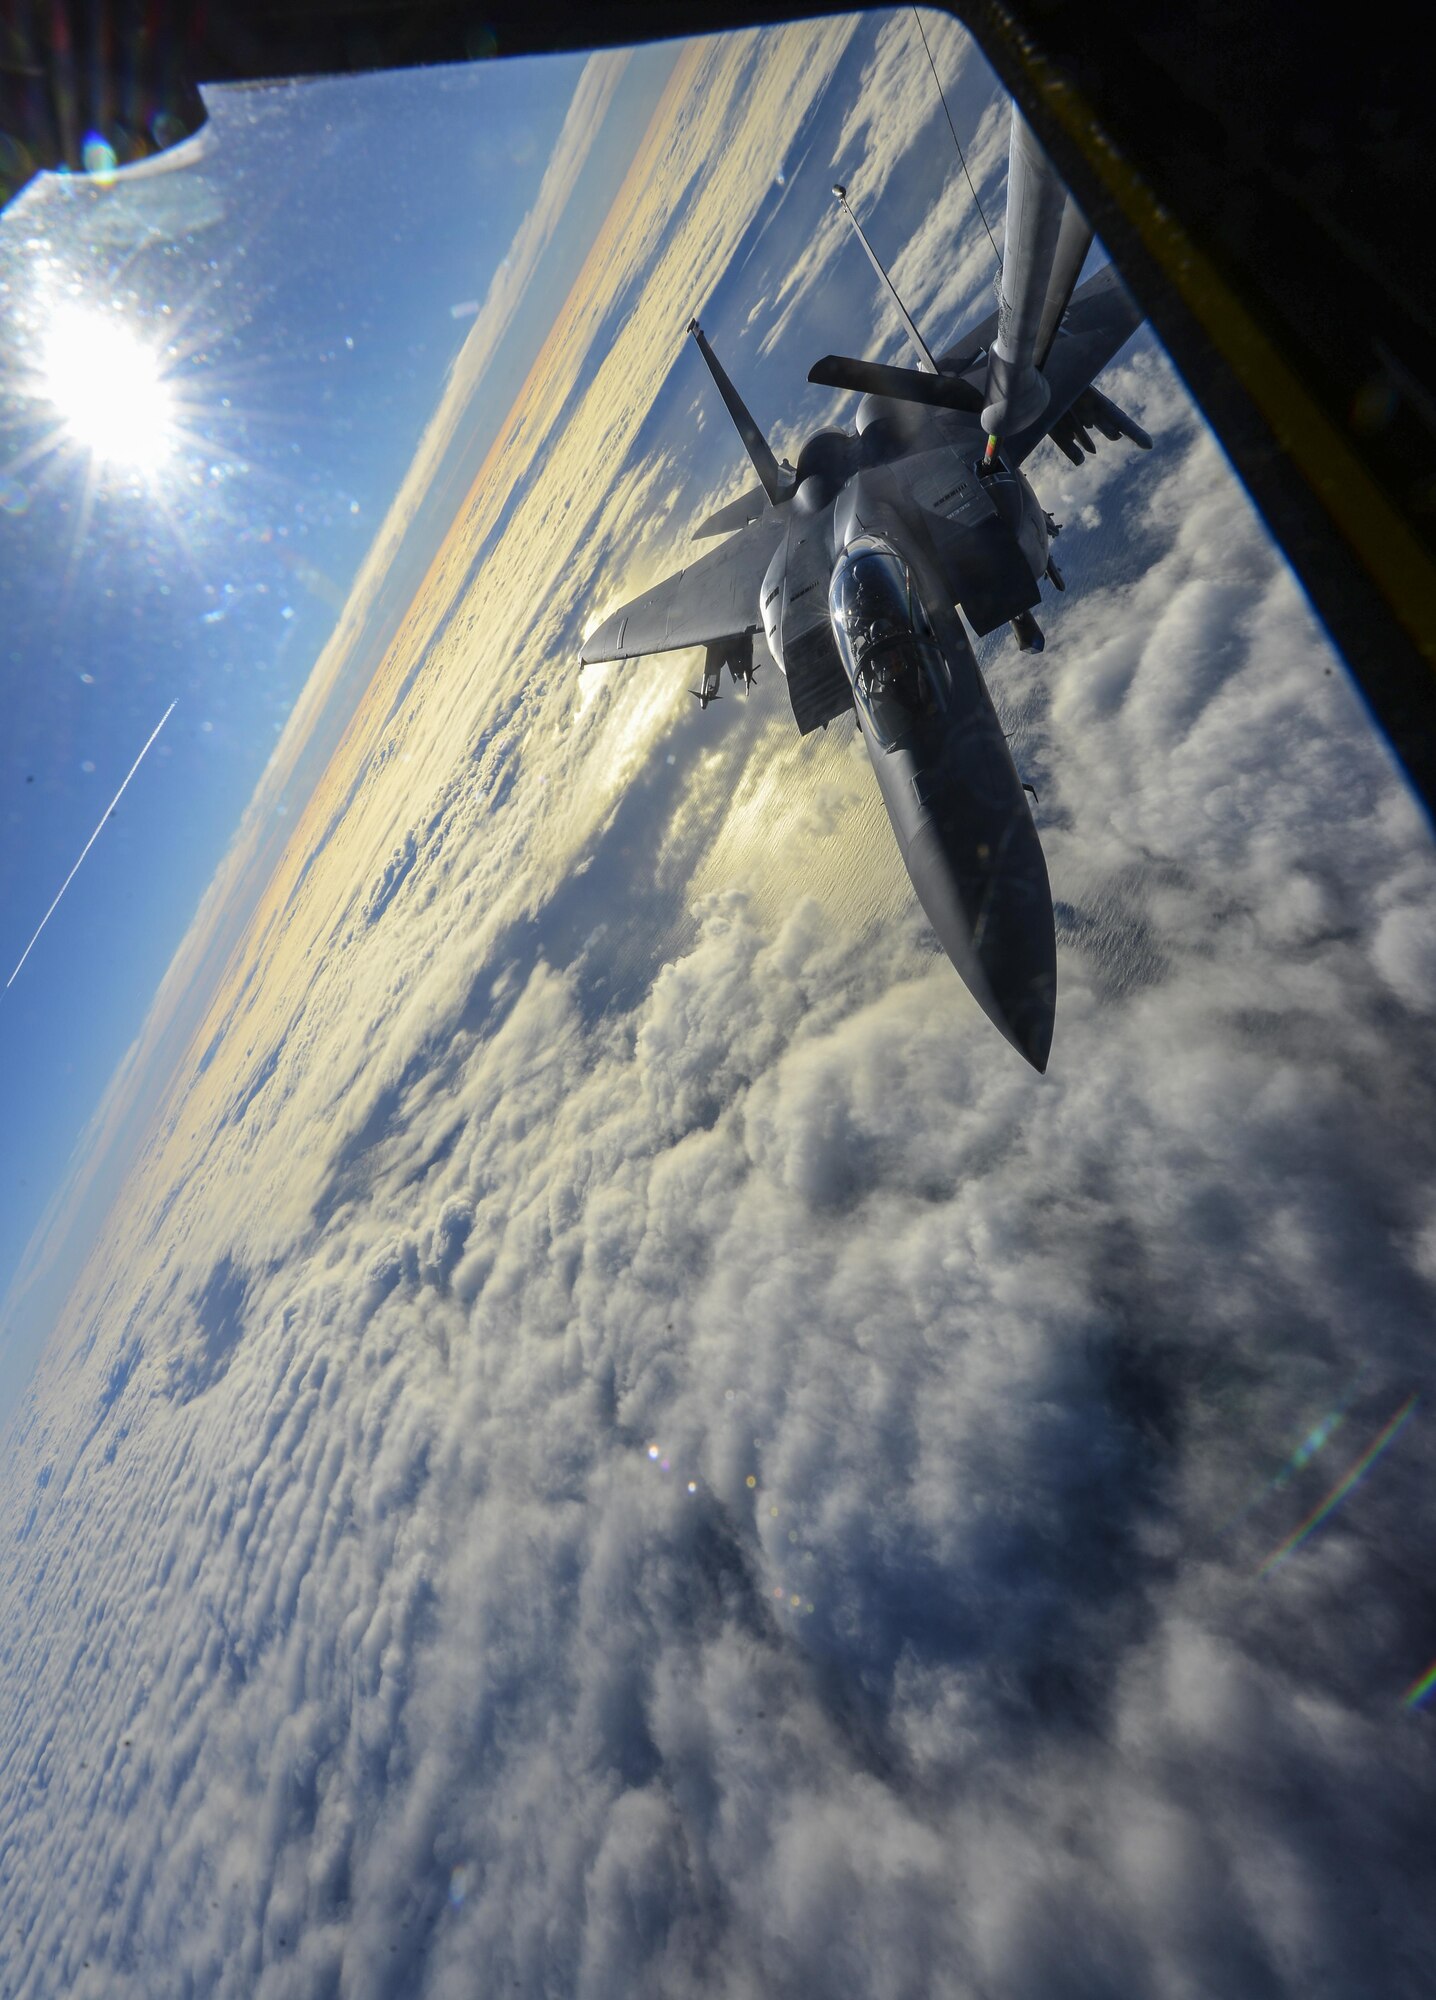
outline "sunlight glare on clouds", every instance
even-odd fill
[[[175,402],[158,353],[116,311],[67,303],[56,308],[44,340],[41,362],[42,391],[58,412],[69,440],[97,460],[141,472],[155,472],[170,454],[175,434]]]

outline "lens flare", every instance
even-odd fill
[[[1414,1393],[1389,1421],[1373,1442],[1337,1484],[1298,1526],[1264,1561],[1257,1573],[1259,1577],[1265,1577],[1304,1541],[1336,1507],[1374,1462],[1388,1447],[1417,1408],[1418,1398]]]
[[[157,471],[172,450],[176,424],[174,400],[156,351],[141,339],[118,312],[66,303],[56,307],[44,337],[40,368],[41,391],[58,413],[69,440],[97,461],[143,473]]]
[[[113,183],[117,169],[117,156],[114,149],[101,133],[92,132],[87,135],[82,148],[82,161],[86,172],[102,186],[108,186]]]
[[[1346,1391],[1332,1408],[1308,1431],[1288,1457],[1261,1489],[1232,1514],[1223,1525],[1221,1532],[1226,1533],[1247,1517],[1269,1494],[1283,1489],[1293,1481],[1340,1430],[1369,1373],[1368,1365],[1364,1364]]]

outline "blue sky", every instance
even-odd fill
[[[451,364],[537,190],[584,62],[573,58],[213,92],[203,156],[162,176],[120,177],[109,189],[46,178],[0,218],[0,476],[0,677],[7,719],[0,750],[0,953],[10,971],[141,746],[172,700],[175,713],[0,1007],[0,1292],[189,922],[399,482]],[[26,393],[26,371],[45,336],[44,298],[58,288],[100,308],[110,301],[149,339],[177,338],[183,353],[168,368],[188,433],[156,492],[111,472],[85,512],[86,455],[79,449],[29,456],[55,411]],[[618,109],[596,148],[584,190],[532,287],[535,324],[562,294],[636,134]],[[490,424],[481,409],[454,467],[461,482],[521,380],[529,356],[517,345],[497,358]],[[634,69],[645,90],[671,58],[657,51]]]

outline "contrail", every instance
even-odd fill
[[[172,701],[137,757],[45,914],[6,984],[6,991],[13,984],[35,944],[105,824],[173,710],[176,702]]]

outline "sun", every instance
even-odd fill
[[[66,303],[56,307],[44,336],[39,369],[41,394],[55,407],[68,441],[98,463],[146,476],[158,472],[173,451],[177,435],[177,407],[158,352],[137,335],[117,311]]]

